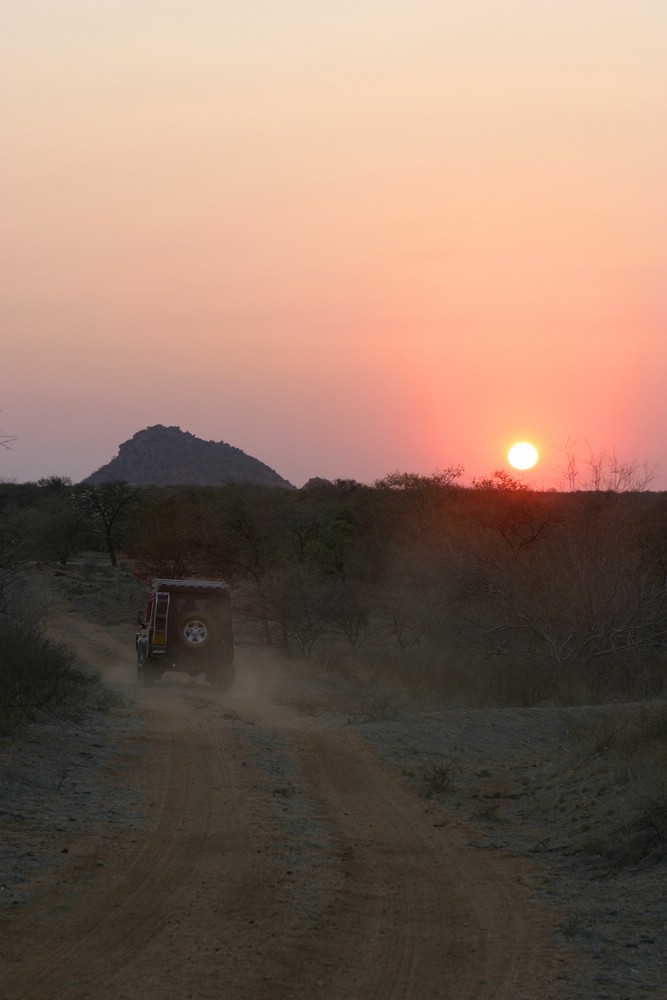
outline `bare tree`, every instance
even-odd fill
[[[510,558],[500,550],[485,556],[484,579],[478,598],[467,610],[471,636],[479,640],[487,655],[503,656],[512,667],[521,662],[543,668],[554,688],[576,682],[593,692],[605,690],[614,671],[645,658],[649,661],[664,643],[667,632],[667,592],[655,561],[648,560],[631,510],[597,505],[579,523],[569,522],[542,543],[517,550]]]
[[[579,465],[576,450],[577,440],[572,441],[569,437],[562,448],[565,458],[565,464],[561,469],[564,479],[570,492],[574,492],[578,488],[579,472]]]
[[[72,496],[74,503],[82,510],[86,511],[101,530],[112,566],[117,566],[116,541],[117,532],[138,497],[138,488],[129,483],[121,481],[113,481],[83,488]]]
[[[647,461],[629,460],[619,460],[615,451],[609,452],[605,448],[595,451],[587,442],[583,442],[588,454],[582,459],[577,453],[578,440],[568,439],[562,449],[565,456],[565,464],[560,468],[570,493],[577,490],[599,492],[607,491],[616,492],[645,492],[655,477],[656,467],[650,466]],[[580,478],[582,466],[588,470],[588,475],[584,478]]]

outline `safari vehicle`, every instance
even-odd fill
[[[231,589],[225,582],[197,579],[154,579],[148,587],[148,606],[138,614],[139,631],[136,636],[137,664],[137,680],[140,685],[153,685],[166,671],[182,671],[196,677],[204,673],[208,682],[221,689],[228,689],[235,679],[234,646],[231,616]]]

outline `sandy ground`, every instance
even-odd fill
[[[0,902],[0,999],[121,1000],[140,997],[149,1000],[281,1000],[317,997],[326,1000],[424,1000],[428,998],[523,1000],[664,997],[664,869],[654,869],[644,886],[625,876],[604,880],[588,868],[577,869],[558,845],[566,827],[550,828],[546,811],[559,762],[550,752],[564,745],[564,714],[444,711],[353,724],[322,686],[304,696],[301,680],[283,681],[279,667],[257,648],[240,647],[238,684],[229,695],[174,677],[150,690],[135,686],[131,626],[94,624],[74,611],[59,611],[51,625],[124,699],[112,711],[78,727],[45,721],[18,744],[0,744],[2,863]],[[455,759],[458,767],[449,795],[424,794],[424,774]],[[638,890],[653,897],[636,913]],[[625,908],[622,920],[602,919]]]

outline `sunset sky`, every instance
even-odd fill
[[[120,443],[152,424],[176,425],[206,440],[226,441],[263,461],[297,486],[313,476],[371,481],[395,470],[426,473],[462,464],[465,482],[507,466],[506,449],[514,440],[532,440],[542,454],[530,481],[543,487],[557,481],[568,441],[656,466],[655,489],[667,489],[667,6],[663,0],[57,0],[3,0],[0,15],[0,173],[3,204],[0,231],[0,432],[17,436],[10,451],[0,450],[0,478],[22,481],[55,474],[81,479],[114,456]]]

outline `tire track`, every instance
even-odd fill
[[[460,1000],[555,1000],[560,996],[551,930],[523,882],[525,863],[471,849],[469,829],[418,798],[360,737],[347,728],[325,727],[251,693],[235,693],[232,712],[207,690],[160,686],[138,692],[147,723],[141,783],[150,804],[145,819],[129,834],[117,839],[100,875],[92,883],[84,862],[68,868],[72,896],[55,922],[46,915],[63,896],[59,889],[41,905],[13,915],[7,929],[12,960],[0,982],[2,1000],[214,1000]],[[262,722],[249,733],[244,718]],[[80,841],[89,853],[91,836]],[[316,830],[327,831],[315,844]]]
[[[168,899],[187,884],[198,854],[209,833],[211,815],[209,761],[209,741],[204,733],[198,748],[197,780],[192,780],[192,747],[181,726],[157,735],[154,754],[162,785],[158,793],[157,816],[141,843],[130,851],[120,846],[113,869],[105,877],[101,895],[95,887],[89,898],[64,925],[64,930],[49,929],[33,949],[27,976],[24,964],[18,977],[9,977],[4,985],[6,994],[16,999],[86,996],[86,984],[97,985],[110,979],[118,968],[136,961],[137,954],[162,928],[169,914]]]
[[[301,763],[309,795],[319,804],[320,818],[334,827],[341,865],[345,873],[344,889],[339,895],[335,917],[339,955],[346,956],[326,992],[334,1000],[403,1000],[423,997],[512,1000],[522,997],[549,997],[554,969],[548,932],[538,914],[527,909],[527,892],[520,882],[512,882],[497,861],[469,848],[467,831],[453,823],[436,827],[426,807],[387,770],[360,739],[349,733],[331,730],[293,733],[295,755]]]

